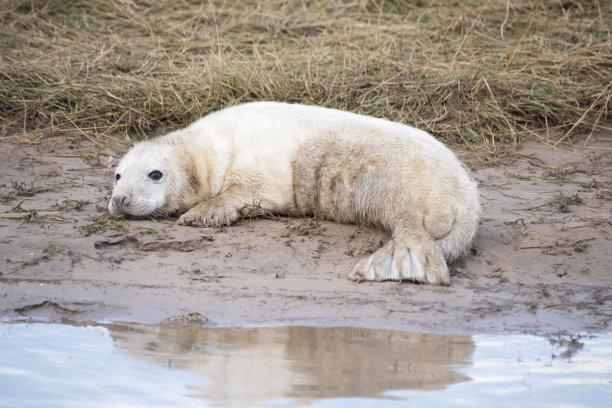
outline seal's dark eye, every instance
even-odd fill
[[[161,171],[157,170],[152,170],[148,175],[149,178],[155,181],[158,181],[162,179],[163,175]]]
[[[115,176],[115,181],[118,181],[121,177],[121,176],[118,172]]]

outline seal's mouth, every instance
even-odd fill
[[[167,211],[163,210],[164,206],[159,207],[150,201],[141,199],[131,194],[113,194],[109,201],[108,208],[109,212],[114,215],[122,215],[134,218],[149,218],[153,217],[160,218],[167,216]]]
[[[166,218],[176,218],[180,215],[179,211],[168,212],[162,209],[158,209],[146,214],[136,214],[132,213],[125,209],[116,207],[111,200],[109,203],[109,212],[112,216],[119,217],[130,220],[142,220],[146,219],[153,220],[160,220]]]
[[[171,217],[179,215],[182,209],[178,201],[172,199],[166,195],[162,197],[160,194],[155,194],[150,197],[133,191],[116,190],[115,188],[108,203],[108,209],[111,214],[116,215],[122,215],[130,219],[159,219]]]
[[[179,213],[178,211],[169,211],[161,209],[157,209],[145,217],[144,218],[152,219],[156,219],[171,218],[178,217]]]
[[[155,220],[155,221],[164,219],[168,218],[172,218],[172,216],[154,215],[155,214],[143,215],[122,214],[121,214],[125,219],[130,220]]]

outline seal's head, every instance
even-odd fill
[[[145,141],[134,146],[122,159],[116,170],[113,192],[108,207],[110,213],[115,215],[122,214],[138,217],[163,217],[191,207],[197,188],[197,179],[191,158],[182,147],[174,143],[158,143],[154,141]]]

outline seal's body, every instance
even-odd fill
[[[442,284],[451,283],[445,260],[453,261],[469,249],[477,228],[479,209],[478,193],[475,185],[460,162],[450,150],[427,133],[398,123],[326,108],[270,102],[255,102],[222,110],[204,117],[186,128],[156,139],[139,143],[128,152],[117,168],[115,185],[109,207],[111,213],[138,216],[163,216],[186,211],[177,221],[182,225],[209,226],[232,223],[255,208],[277,213],[296,215],[318,214],[332,220],[382,228],[392,234],[392,239],[370,257],[358,263],[349,277],[354,280],[406,280]]]

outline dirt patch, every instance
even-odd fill
[[[612,313],[610,268],[612,248],[612,145],[609,136],[597,136],[582,144],[554,148],[539,142],[523,142],[503,159],[475,171],[483,202],[482,222],[471,255],[452,266],[452,286],[446,287],[389,282],[357,284],[344,278],[358,260],[380,247],[389,237],[379,231],[315,219],[272,217],[244,220],[231,227],[197,228],[178,226],[174,220],[127,220],[110,216],[106,209],[112,183],[112,170],[106,167],[107,157],[88,160],[95,148],[85,143],[74,144],[61,140],[45,140],[32,146],[3,138],[0,142],[0,312],[5,319],[88,320],[113,320],[155,322],[193,315],[210,325],[344,325],[459,333],[515,331],[547,332],[607,330]]]

